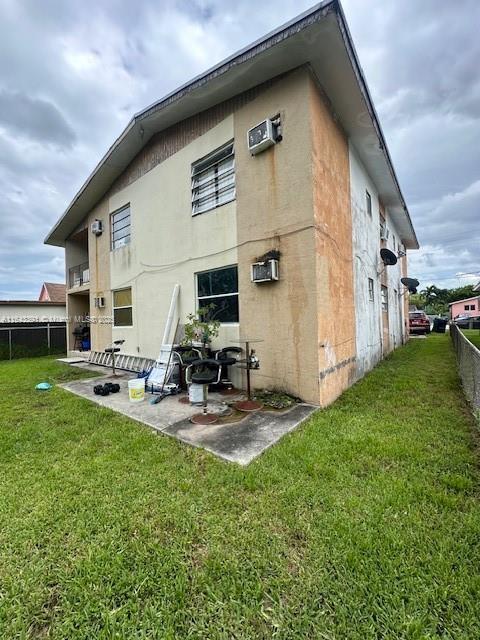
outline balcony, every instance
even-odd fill
[[[86,262],[79,265],[74,266],[69,269],[69,289],[74,288],[81,287],[89,283],[90,281],[89,263]]]

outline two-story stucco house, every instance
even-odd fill
[[[114,339],[124,339],[123,352],[156,358],[174,285],[180,284],[179,319],[205,304],[215,303],[222,326],[215,345],[225,347],[244,337],[254,338],[261,365],[253,380],[257,387],[281,388],[309,402],[325,406],[391,350],[405,342],[408,332],[408,302],[399,278],[406,275],[406,250],[418,248],[417,240],[339,2],[328,0],[255,42],[136,115],[108,151],[49,234],[46,243],[65,247],[70,346],[75,316],[90,315],[92,350],[103,350]],[[251,282],[251,265],[270,251],[279,251],[279,279],[269,282]],[[253,148],[263,129],[247,133],[266,119],[276,131],[271,145],[257,154]],[[396,265],[384,268],[378,252],[385,246],[399,257]]]

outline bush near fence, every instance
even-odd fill
[[[66,354],[66,323],[53,323],[33,323],[28,325],[16,323],[12,323],[0,325],[0,360],[4,360],[31,357],[62,354]]]
[[[453,322],[450,327],[450,333],[455,351],[458,365],[459,373],[466,396],[469,401],[478,415],[480,411],[480,350],[472,344],[459,328]]]

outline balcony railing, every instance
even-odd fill
[[[69,268],[69,288],[78,287],[86,284],[90,282],[89,262],[88,262]]]

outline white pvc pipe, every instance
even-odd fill
[[[173,291],[171,301],[166,323],[162,342],[162,346],[170,343],[169,339],[176,310],[179,293],[180,289],[180,284],[175,284]]]

